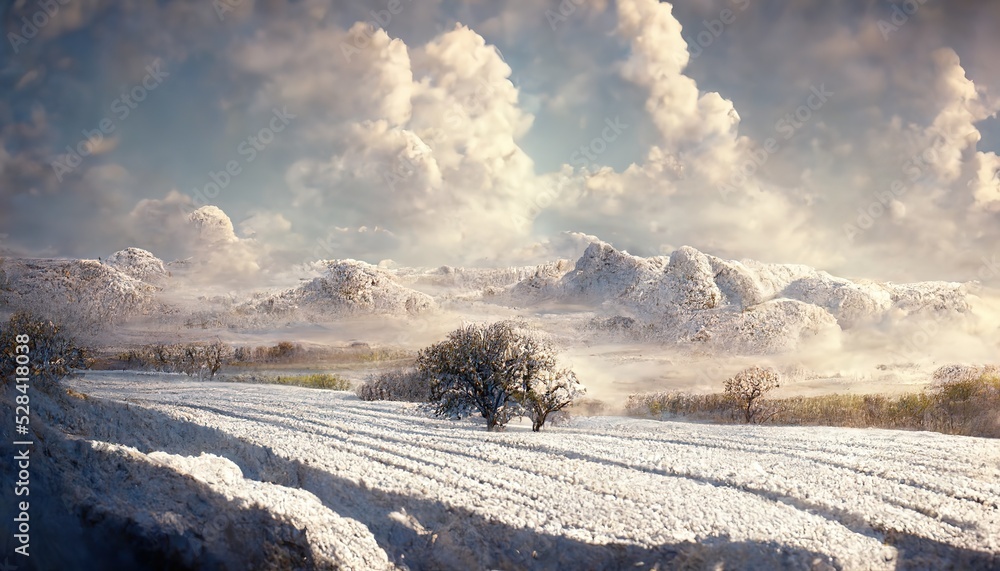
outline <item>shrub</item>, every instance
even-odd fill
[[[267,356],[268,360],[280,362],[289,360],[297,353],[301,351],[301,346],[292,343],[287,341],[281,341],[273,347],[268,350]]]
[[[75,340],[64,332],[60,326],[25,312],[15,312],[0,331],[0,371],[4,384],[9,383],[17,376],[25,376],[17,373],[17,354],[25,354],[17,346],[28,345],[28,357],[29,377],[33,380],[37,379],[50,381],[69,375],[73,369],[89,368],[92,361],[87,350],[79,346]],[[18,338],[22,335],[28,335],[27,343],[20,342],[25,338]]]
[[[725,393],[733,398],[746,423],[763,423],[771,417],[778,411],[772,407],[764,406],[762,402],[764,396],[772,390],[779,387],[779,374],[772,369],[754,366],[740,372],[725,382]]]
[[[207,373],[213,379],[222,367],[232,362],[236,351],[226,343],[217,340],[209,344],[197,343],[185,345],[181,344],[154,344],[124,351],[118,354],[117,358],[131,368],[148,369],[165,372],[181,372],[193,376]]]
[[[413,368],[405,369],[400,368],[378,372],[370,375],[366,381],[357,387],[356,394],[363,400],[369,401],[382,400],[416,402],[428,402],[431,397],[431,388],[429,379],[417,369]]]
[[[948,380],[931,386],[930,395],[933,400],[932,410],[939,419],[941,429],[947,432],[963,434],[977,434],[993,436],[1000,435],[1000,377],[988,374],[973,379]]]
[[[233,349],[228,345],[217,340],[204,348],[203,355],[204,363],[213,378],[223,365],[232,360],[234,353]]]
[[[437,415],[458,418],[477,413],[486,419],[487,430],[501,430],[511,418],[526,413],[532,416],[533,428],[539,429],[547,416],[544,410],[554,406],[563,407],[562,400],[572,399],[575,388],[566,393],[566,388],[578,386],[574,378],[556,370],[555,352],[551,345],[520,323],[512,321],[501,321],[483,325],[468,325],[451,332],[447,339],[420,351],[417,360],[417,369],[430,380],[432,402]]]
[[[733,412],[735,404],[731,396],[723,393],[699,395],[670,391],[648,393],[634,394],[628,396],[625,405],[626,414],[632,415],[675,416],[684,416],[696,418],[700,420],[719,421],[733,420]]]

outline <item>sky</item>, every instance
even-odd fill
[[[685,244],[724,258],[808,264],[842,276],[898,281],[939,279],[1000,284],[1000,41],[1000,2],[926,0],[849,2],[728,0],[692,0],[673,4],[651,0],[379,0],[357,2],[306,0],[15,0],[0,11],[0,255],[97,258],[134,245],[165,259],[200,259],[221,276],[252,280],[310,260],[347,258],[412,265],[500,266],[576,257],[594,237],[637,255],[662,255]]]

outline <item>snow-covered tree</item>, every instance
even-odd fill
[[[536,432],[540,430],[551,413],[559,411],[563,409],[585,394],[586,390],[571,370],[566,369],[554,370],[542,370],[534,379],[526,379],[519,391],[515,394],[515,398],[522,406],[525,412],[532,421],[532,430]]]
[[[553,406],[564,407],[565,391],[556,387],[548,388],[552,380],[560,378],[556,368],[555,351],[551,345],[521,323],[507,320],[486,324],[466,325],[452,332],[446,340],[422,350],[418,355],[417,366],[431,381],[431,400],[438,415],[460,418],[476,413],[485,417],[488,430],[501,430],[511,418],[524,414],[535,415],[531,410],[545,411]],[[548,415],[550,411],[538,413],[538,418]]]
[[[88,368],[91,363],[87,350],[79,346],[75,340],[64,332],[61,327],[50,321],[38,318],[26,312],[15,312],[0,330],[0,373],[4,383],[13,382],[18,366],[17,355],[27,355],[25,365],[28,369],[29,375],[16,374],[20,377],[26,376],[34,380],[55,380],[71,373],[73,369]],[[28,346],[27,353],[18,346]]]
[[[725,393],[733,399],[747,423],[755,422],[760,423],[769,419],[776,411],[765,410],[761,403],[765,395],[772,390],[779,387],[779,374],[773,369],[754,366],[740,372],[725,382]]]

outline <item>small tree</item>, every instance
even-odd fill
[[[746,423],[756,422],[761,423],[772,417],[777,411],[766,411],[761,405],[762,397],[772,390],[779,387],[779,374],[772,369],[754,366],[740,372],[725,382],[725,393],[733,399],[738,409],[743,415]]]
[[[220,340],[216,340],[205,348],[204,353],[205,365],[209,371],[211,378],[214,378],[215,374],[227,363],[233,358],[234,351],[230,346]]]
[[[541,424],[548,413],[544,410],[553,406],[563,407],[564,393],[559,389],[536,389],[538,379],[556,370],[555,353],[551,346],[530,331],[521,323],[513,321],[501,321],[486,325],[467,325],[452,332],[446,340],[420,351],[417,360],[417,368],[431,381],[431,399],[437,415],[460,418],[477,412],[485,418],[488,430],[501,430],[510,419],[536,407]],[[526,398],[530,392],[538,403],[521,402],[518,397]],[[540,396],[551,393],[547,399]]]
[[[534,379],[526,379],[520,390],[515,397],[532,421],[532,430],[538,432],[545,423],[550,414],[561,410],[586,393],[586,389],[579,383],[575,374],[566,368],[561,370],[543,370]]]
[[[79,346],[72,337],[63,332],[62,328],[50,321],[44,320],[25,312],[18,312],[13,314],[0,331],[0,374],[5,384],[11,382],[15,376],[17,364],[17,355],[26,354],[17,347],[26,345],[28,349],[28,364],[30,376],[39,379],[48,381],[69,375],[73,369],[88,368],[93,361],[87,350]]]

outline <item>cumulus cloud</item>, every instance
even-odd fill
[[[0,230],[16,245],[74,254],[140,245],[166,257],[202,256],[232,275],[264,274],[283,264],[318,258],[393,259],[406,265],[530,263],[548,256],[567,257],[587,235],[639,254],[665,253],[686,244],[723,257],[807,263],[841,274],[889,279],[972,278],[1000,238],[998,97],[997,39],[982,23],[1000,18],[1000,7],[972,2],[928,3],[890,34],[879,22],[892,16],[892,5],[790,2],[780,8],[735,0],[709,0],[673,5],[653,0],[582,3],[551,26],[545,10],[526,0],[409,5],[373,27],[363,22],[384,4],[334,5],[324,2],[245,2],[221,20],[210,3],[178,2],[115,13],[135,25],[113,38],[117,52],[128,54],[120,69],[89,80],[88,69],[110,69],[107,53],[72,50],[65,31],[100,34],[119,5],[95,1],[80,3],[18,60],[5,61],[0,85],[11,97],[0,104]],[[105,114],[107,103],[155,56],[164,58],[174,82],[156,93],[164,108],[140,108],[125,126],[93,147],[87,163],[62,182],[53,178],[47,159]],[[296,122],[216,199],[220,211],[205,210],[192,221],[195,204],[168,189],[204,186],[206,171],[220,171],[247,130],[246,120],[276,107],[287,107]],[[84,105],[69,106],[61,96],[68,84]],[[68,109],[89,107],[87,117],[68,117]],[[151,117],[176,117],[177,128]]]
[[[595,234],[638,253],[664,253],[686,244],[725,255],[791,259],[816,262],[820,252],[810,250],[804,233],[809,218],[781,192],[755,175],[766,159],[755,158],[753,141],[739,135],[740,116],[731,101],[714,92],[705,92],[684,72],[690,57],[680,24],[673,15],[671,5],[649,0],[629,0],[618,3],[618,34],[630,50],[621,68],[622,76],[645,90],[645,109],[660,134],[642,160],[619,172],[609,168],[583,169],[581,188],[576,198],[556,203],[563,227]],[[590,145],[592,152],[618,141],[594,139]]]
[[[202,284],[213,283],[232,285],[245,281],[248,287],[258,283],[264,278],[261,260],[268,256],[267,248],[252,238],[238,236],[231,220],[219,207],[208,205],[195,209],[189,196],[172,190],[163,199],[144,199],[135,206],[125,221],[134,245],[150,251],[162,259],[183,261],[179,271],[187,280]],[[268,217],[271,222],[280,221],[280,217]]]
[[[309,132],[337,150],[331,156],[300,159],[287,170],[285,179],[298,204],[329,213],[329,224],[323,240],[329,251],[345,257],[365,257],[380,249],[380,257],[393,257],[413,263],[437,263],[448,260],[471,261],[492,259],[528,234],[532,193],[537,193],[547,182],[535,173],[533,163],[517,142],[531,125],[532,116],[518,107],[518,91],[509,80],[511,70],[494,48],[470,28],[460,25],[413,49],[380,30],[365,39],[363,50],[355,46],[363,25],[357,23],[346,34],[322,40],[322,47],[304,46],[305,62],[299,62],[298,39],[271,37],[260,39],[261,45],[245,46],[246,52],[288,53],[298,63],[288,66],[278,57],[273,62],[274,86],[302,106],[327,105],[330,122]],[[333,60],[320,75],[308,63],[314,50],[327,55],[332,48],[345,56]],[[342,82],[345,76],[358,77],[364,87],[347,96],[328,88]],[[351,112],[340,117],[341,108]]]

